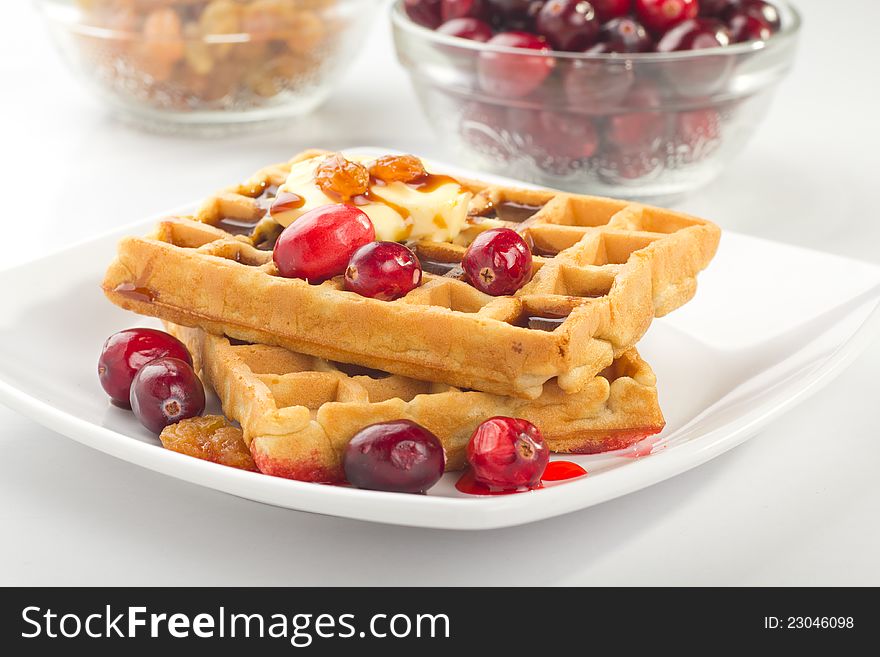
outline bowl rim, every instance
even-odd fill
[[[390,8],[391,20],[394,28],[446,47],[472,51],[540,57],[550,57],[563,60],[614,62],[630,61],[634,62],[663,62],[698,59],[710,56],[731,56],[760,52],[783,44],[796,38],[800,31],[803,22],[801,14],[789,0],[770,0],[771,4],[775,5],[783,10],[783,22],[780,30],[765,41],[751,41],[705,49],[664,53],[651,52],[645,53],[590,53],[563,51],[549,49],[540,51],[532,49],[492,45],[486,43],[443,34],[418,24],[411,20],[403,8],[405,0],[394,0]]]
[[[140,30],[132,30],[118,29],[89,24],[78,19],[80,10],[72,0],[32,0],[44,18],[50,21],[62,24],[71,31],[84,36],[107,39],[137,41],[143,40],[143,35]],[[214,33],[202,35],[195,37],[184,37],[168,40],[152,38],[149,41],[161,43],[167,41],[190,43],[195,42],[213,44],[244,43],[257,41],[261,42],[275,38],[279,32],[268,31],[257,33],[250,32],[222,33]],[[366,0],[354,0],[361,3]]]

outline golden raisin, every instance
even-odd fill
[[[370,168],[369,173],[376,178],[387,183],[396,182],[409,182],[426,177],[427,173],[420,159],[412,155],[387,155],[377,159]]]
[[[176,12],[170,8],[153,10],[145,19],[142,30],[143,41],[142,46],[145,55],[164,64],[172,64],[184,57],[185,51],[181,20]]]
[[[166,449],[216,463],[254,472],[258,471],[249,449],[245,443],[241,429],[231,425],[223,416],[203,416],[187,419],[167,427],[160,433],[160,440]]]
[[[327,156],[318,166],[315,173],[315,181],[317,186],[328,195],[335,195],[340,197],[344,200],[348,200],[355,196],[364,194],[368,191],[370,178],[368,170],[363,165],[348,160],[338,154]]]
[[[304,55],[316,51],[320,46],[326,35],[327,30],[323,20],[316,13],[309,11],[300,11],[295,14],[290,36],[285,41],[292,52]]]

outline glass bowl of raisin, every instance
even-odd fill
[[[312,111],[326,98],[364,40],[369,28],[363,18],[372,0],[41,0],[37,1],[57,47],[74,72],[118,114],[145,127],[162,131],[219,132],[281,120]]]
[[[784,0],[396,0],[391,13],[398,59],[408,71],[422,105],[438,135],[472,166],[558,189],[656,202],[673,200],[714,180],[747,142],[765,115],[778,84],[793,64],[801,20],[796,10]]]

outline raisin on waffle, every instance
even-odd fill
[[[565,394],[554,384],[548,384],[538,400],[526,400],[461,389],[325,360],[266,345],[246,344],[166,322],[166,328],[186,344],[205,383],[216,391],[226,416],[240,423],[247,444],[261,473],[307,481],[333,482],[343,480],[342,455],[347,442],[360,430],[373,423],[409,418],[436,434],[447,451],[447,470],[461,469],[465,464],[465,448],[475,427],[488,417],[502,415],[523,418],[538,426],[553,451],[573,453],[594,453],[625,448],[662,430],[665,421],[658,405],[655,375],[634,349],[626,352],[575,394]]]
[[[254,343],[275,345],[311,355],[460,387],[535,400],[551,378],[566,392],[576,393],[642,337],[655,316],[662,316],[690,300],[696,291],[696,274],[707,266],[716,250],[721,231],[711,222],[666,210],[614,200],[548,191],[523,190],[460,180],[474,194],[467,226],[453,243],[419,241],[410,244],[426,270],[422,286],[391,303],[344,292],[341,276],[318,285],[278,276],[269,250],[281,229],[265,214],[274,192],[292,163],[264,169],[256,177],[207,201],[193,218],[171,218],[160,223],[152,236],[124,238],[102,286],[110,299],[122,308]],[[483,230],[500,226],[513,227],[533,246],[533,277],[513,296],[494,297],[484,294],[465,282],[459,264],[469,240]],[[320,152],[311,151],[295,158],[294,163]]]

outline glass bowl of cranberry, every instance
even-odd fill
[[[765,114],[774,92],[793,62],[800,23],[799,14],[784,0],[478,0],[397,0],[391,12],[398,59],[408,71],[427,116],[441,138],[470,164],[494,172],[569,191],[656,201],[667,200],[693,191],[713,179],[744,146]]]
[[[118,114],[143,126],[161,130],[223,132],[245,126],[285,119],[315,109],[329,94],[344,68],[352,61],[367,32],[364,17],[372,0],[37,0],[58,50],[77,75]]]

